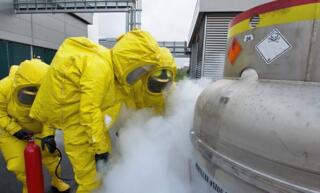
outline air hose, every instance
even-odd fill
[[[54,147],[55,149],[58,153],[58,157],[60,158],[58,163],[55,169],[55,176],[59,179],[65,181],[73,181],[73,179],[68,178],[64,178],[60,176],[59,177],[58,171],[60,166],[62,162],[63,157],[62,154],[61,150],[57,147],[56,146]],[[41,140],[43,139],[38,137],[33,137],[34,139],[42,141]],[[49,145],[51,145],[50,143]]]

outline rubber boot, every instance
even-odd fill
[[[51,182],[52,187],[54,188],[60,192],[68,192],[70,189],[70,185],[61,180],[57,178],[53,178]]]

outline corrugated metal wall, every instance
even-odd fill
[[[198,28],[197,33],[191,45],[190,73],[190,78],[199,78],[204,77],[209,78],[215,80],[221,79],[223,76],[224,64],[227,44],[227,40],[228,26],[233,17],[240,13],[237,12],[228,12],[224,13],[206,13],[202,19],[201,23]]]
[[[190,73],[190,77],[194,79],[199,78],[201,77],[201,72],[199,77],[198,78],[198,72],[197,74],[198,70],[197,67],[202,65],[198,65],[197,59],[198,51],[198,43],[196,42],[197,43],[193,43],[191,49],[190,68],[189,66]]]
[[[223,78],[223,74],[225,57],[227,44],[228,25],[231,20],[237,13],[210,13],[205,16],[206,18],[205,39],[205,44],[204,49],[203,60],[202,77],[210,78],[216,80]]]
[[[196,79],[201,78],[202,73],[203,57],[204,39],[205,20],[205,18],[203,18],[203,21],[202,21],[199,29],[198,30],[197,35],[195,39],[195,43],[194,41],[191,48],[190,69],[190,77]]]

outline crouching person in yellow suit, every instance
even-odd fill
[[[77,193],[90,193],[99,186],[99,182],[96,167],[96,161],[107,161],[111,148],[110,138],[108,130],[117,117],[122,103],[129,96],[131,96],[134,84],[147,74],[160,65],[160,48],[155,40],[149,33],[139,30],[134,30],[125,34],[119,38],[115,46],[110,50],[85,38],[80,37],[66,39],[57,51],[49,70],[43,81],[29,115],[45,124],[43,135],[48,136],[53,135],[55,127],[62,130],[64,134],[64,140],[65,150],[71,162],[78,186]],[[104,124],[105,117],[110,117],[108,124]]]
[[[23,193],[27,193],[24,159],[24,149],[26,145],[26,140],[32,135],[39,137],[41,137],[40,133],[42,132],[42,124],[39,122],[30,118],[29,113],[31,106],[36,95],[42,79],[46,73],[49,66],[37,59],[27,60],[21,63],[20,66],[13,66],[11,67],[9,76],[0,81],[0,148],[6,162],[8,170],[15,173],[17,179],[23,183]],[[57,166],[60,158],[55,154],[48,153],[48,150],[42,150],[42,160],[44,164],[48,169],[51,176],[51,185],[59,191],[64,192],[70,189],[69,185],[58,179],[55,175],[55,169]]]

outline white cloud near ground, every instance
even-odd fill
[[[191,193],[189,170],[189,164],[192,157],[192,147],[189,135],[193,120],[194,109],[197,98],[204,88],[209,84],[209,80],[200,80],[196,81],[188,80],[184,80],[177,83],[175,91],[169,95],[167,102],[167,111],[165,116],[153,116],[148,110],[141,110],[136,112],[132,112],[124,119],[119,119],[122,125],[119,131],[119,138],[115,138],[114,150],[110,160],[105,166],[100,165],[99,170],[105,172],[103,180],[103,186],[99,193]]]

